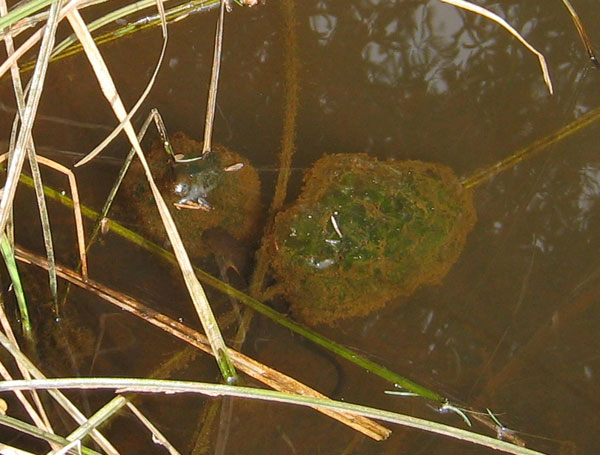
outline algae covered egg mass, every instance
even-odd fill
[[[290,207],[277,215],[272,232],[266,242],[271,249],[273,269],[295,316],[311,324],[332,323],[341,318],[366,315],[395,297],[409,295],[422,285],[439,283],[460,255],[467,237],[476,220],[471,191],[464,188],[452,170],[445,165],[415,161],[382,161],[364,154],[334,154],[321,157],[306,174],[301,195]]]
[[[193,259],[208,256],[210,250],[203,238],[203,231],[219,227],[241,242],[252,241],[257,235],[263,213],[260,195],[260,180],[257,172],[246,158],[220,145],[215,145],[210,153],[202,157],[202,144],[181,133],[171,135],[170,142],[175,153],[185,158],[196,157],[202,158],[189,162],[175,163],[165,151],[161,142],[155,142],[148,156],[148,161],[157,184],[169,206],[188,252]],[[164,243],[167,237],[157,211],[153,197],[144,176],[144,171],[138,162],[134,161],[122,186],[129,205],[137,216],[141,231],[156,242]]]

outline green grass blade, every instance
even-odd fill
[[[23,5],[17,8],[10,12],[6,15],[0,18],[0,31],[3,31],[3,29],[10,26],[20,20],[33,14],[34,14],[50,4],[59,0],[31,0],[23,3]]]
[[[556,144],[577,132],[597,122],[600,118],[600,107],[597,107],[573,121],[565,126],[517,151],[501,161],[488,167],[482,168],[477,170],[467,177],[461,179],[462,185],[466,188],[473,188],[487,181],[496,175],[526,160],[531,158],[552,145]]]
[[[64,446],[68,445],[72,442],[51,432],[44,431],[37,427],[28,423],[9,416],[0,414],[0,424],[4,426],[18,431],[48,442]],[[81,445],[81,455],[100,455],[100,453]],[[68,452],[69,453],[74,454],[78,453],[75,449]]]
[[[54,249],[47,208],[39,166],[35,156],[35,152],[32,148],[28,147],[28,157],[33,178],[38,208],[42,229],[44,244],[49,265],[48,273],[50,290],[53,301],[55,305],[58,303],[58,297],[56,269]]]
[[[515,455],[544,455],[540,452],[466,430],[406,415],[355,404],[327,399],[322,399],[255,388],[185,381],[121,378],[62,378],[58,379],[3,381],[0,385],[0,391],[18,389],[23,390],[52,388],[63,389],[103,389],[116,390],[124,392],[179,393],[193,393],[211,396],[230,396],[292,404],[303,406],[324,408],[356,414],[437,434],[480,445]]]
[[[21,172],[26,151],[33,127],[43,88],[51,50],[54,45],[60,10],[60,3],[53,3],[51,7],[37,59],[36,66],[30,82],[30,89],[27,101],[21,120],[21,127],[17,136],[16,144],[9,165],[4,190],[0,199],[0,232],[4,232],[10,216],[19,176]]]
[[[27,337],[29,341],[32,341],[33,334],[30,320],[26,301],[23,289],[15,259],[14,251],[6,234],[4,232],[0,238],[0,249],[11,279],[16,297],[21,319],[23,334]]]

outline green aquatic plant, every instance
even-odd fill
[[[272,232],[265,241],[271,250],[273,269],[290,304],[293,313],[309,323],[331,323],[342,318],[365,315],[395,297],[409,295],[422,285],[439,283],[460,255],[468,233],[474,225],[476,218],[472,202],[472,192],[464,187],[451,169],[443,165],[416,161],[382,161],[364,154],[332,154],[319,159],[305,177],[305,185],[301,195],[290,207],[277,215]]]

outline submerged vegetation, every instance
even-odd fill
[[[296,321],[301,320],[310,327],[324,323],[343,328],[348,319],[366,316],[397,297],[410,296],[421,287],[440,283],[460,256],[476,220],[472,188],[598,120],[600,109],[592,112],[499,162],[460,180],[447,165],[411,160],[379,159],[370,154],[337,149],[319,157],[304,176],[304,186],[297,198],[285,205],[292,167],[299,100],[299,61],[294,0],[279,0],[283,39],[285,103],[279,167],[271,210],[263,210],[260,175],[247,158],[211,141],[215,113],[225,10],[233,6],[232,1],[188,1],[163,10],[170,2],[139,1],[86,25],[78,9],[97,2],[56,2],[31,0],[15,6],[9,14],[5,2],[0,2],[2,36],[7,46],[8,59],[2,64],[2,72],[10,68],[19,112],[9,146],[10,160],[0,206],[2,252],[19,299],[24,337],[30,329],[21,283],[13,258],[48,270],[56,321],[47,320],[43,330],[72,330],[59,320],[66,300],[78,297],[69,287],[64,291],[60,308],[55,284],[59,278],[123,310],[216,358],[225,386],[197,383],[99,378],[86,381],[44,379],[44,373],[25,356],[3,314],[0,343],[34,382],[9,382],[11,376],[4,367],[2,390],[13,391],[37,428],[27,422],[0,415],[1,424],[44,440],[52,448],[95,453],[87,447],[90,436],[105,453],[119,453],[95,427],[125,407],[172,453],[178,453],[165,436],[132,403],[133,395],[122,393],[92,414],[85,415],[56,388],[105,388],[133,392],[189,392],[271,400],[306,405],[378,442],[389,437],[391,431],[370,419],[374,418],[450,436],[514,454],[531,455],[538,453],[523,447],[524,441],[501,423],[484,405],[462,406],[442,393],[416,383],[358,353],[362,348],[351,349]],[[32,132],[49,62],[65,49],[67,53],[84,51],[119,124],[107,140],[77,164],[93,160],[119,131],[125,131],[137,160],[119,176],[126,175],[119,189],[131,222],[144,237],[116,222],[110,209],[121,180],[117,180],[101,214],[79,204],[76,190],[72,188],[73,200],[41,184]],[[498,437],[491,437],[407,416],[330,400],[318,391],[243,354],[245,337],[251,337],[251,311],[240,311],[236,302],[221,299],[216,318],[201,283],[209,285],[324,349],[387,381],[400,395],[417,396],[441,411],[451,411],[462,425],[478,421]],[[182,322],[183,318],[170,317],[87,276],[87,257],[81,240],[78,271],[55,262],[43,194],[75,208],[79,240],[84,237],[79,210],[97,223],[87,247],[111,231],[178,266],[205,334]],[[161,139],[145,154],[140,143],[145,131],[137,133],[131,120],[149,92],[164,58],[168,34],[167,23],[220,5],[203,143],[179,133],[168,135],[159,128]],[[163,46],[159,62],[144,93],[129,112],[90,32],[150,6],[157,8],[157,15],[137,17],[121,29],[102,36],[99,41],[117,38],[154,24],[162,28]],[[44,230],[46,259],[13,244],[11,212],[17,184],[26,153],[30,161]],[[231,422],[231,408],[227,400],[203,402],[202,428],[195,446],[213,430],[217,435],[215,453],[224,453]],[[47,412],[37,394],[32,401],[19,391],[31,388],[44,389],[80,426],[64,439],[49,423],[58,413]],[[502,26],[538,57],[547,91],[554,90],[545,58],[500,16],[468,1],[440,0],[486,17]],[[57,334],[59,349],[70,349],[71,344],[85,345],[95,362],[104,332],[102,326],[96,344],[88,331],[75,326],[72,344]],[[42,39],[29,90],[24,92],[17,64],[38,39]],[[190,356],[183,351],[146,376],[161,377],[190,368]],[[205,258],[211,252],[222,270],[219,280],[192,266],[190,259]],[[268,392],[236,386],[237,371],[273,389],[278,392]],[[589,40],[571,5],[564,0],[592,62],[598,64]],[[324,14],[311,16],[311,25],[324,38],[333,18]],[[66,18],[75,34],[56,46],[54,41],[59,22]],[[258,241],[264,229],[252,276],[241,262],[252,263],[250,253],[241,249]],[[240,287],[250,278],[248,289],[235,289],[228,281],[227,267],[243,275]],[[279,300],[289,305],[291,318],[262,303]],[[33,358],[46,352],[29,339],[27,354]],[[12,37],[22,33],[31,37],[15,51]],[[225,255],[226,248],[244,256],[237,263]],[[73,172],[54,163],[54,167],[74,180]],[[254,6],[257,1],[240,0],[237,5]],[[63,360],[75,363],[75,356],[69,352]],[[338,384],[343,378],[334,358]],[[263,342],[257,337],[250,352]],[[174,255],[157,245],[169,245]],[[47,24],[30,33],[27,28]],[[295,351],[285,355],[295,361]],[[311,363],[306,370],[320,369]],[[0,441],[0,449],[11,449]],[[49,5],[48,11],[33,15]],[[355,451],[351,444],[344,453]],[[42,165],[51,161],[40,157]]]

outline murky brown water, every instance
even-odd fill
[[[595,143],[600,127],[594,125],[474,190],[478,220],[463,253],[441,285],[428,287],[365,318],[340,323],[337,328],[317,327],[323,334],[430,388],[472,406],[493,409],[507,427],[525,433],[529,446],[551,453],[598,453],[600,446],[596,438],[600,364],[599,335],[599,232],[600,164]],[[495,162],[600,105],[600,73],[592,69],[563,3],[526,1],[480,2],[504,17],[547,56],[556,93],[549,96],[534,57],[497,25],[436,1],[310,0],[296,4],[300,60],[300,108],[290,197],[298,193],[302,171],[325,153],[365,152],[381,158],[412,159],[444,163],[463,176]],[[249,158],[261,174],[265,202],[269,202],[276,174],[283,109],[283,42],[278,1],[256,9],[234,11],[227,19],[215,139]],[[235,400],[225,453],[351,453],[374,454],[419,453],[490,453],[482,449],[396,427],[388,442],[376,443],[355,437],[351,431],[313,411]],[[392,386],[350,364],[315,352],[309,343],[257,315],[243,352],[343,400],[430,417],[450,424],[463,425],[457,415],[440,415],[419,400],[383,395]],[[52,66],[34,137],[42,153],[68,164],[97,145],[115,123],[82,56]],[[169,53],[143,114],[158,106],[168,128],[201,139],[215,17],[214,13],[187,19],[170,27]],[[70,301],[94,313],[94,328],[106,333],[92,366],[92,351],[77,355],[76,372],[85,375],[146,375],[182,345],[78,291]],[[110,235],[92,249],[91,276],[171,314],[196,324],[177,275],[139,250]],[[157,29],[104,48],[117,83],[129,107],[145,85],[159,50],[161,36]],[[183,452],[190,450],[204,399],[157,397],[142,404]],[[99,209],[128,146],[121,138],[96,163],[77,171],[84,203]],[[70,219],[55,207],[59,232],[59,259],[72,262]],[[593,40],[600,47],[600,37],[594,27],[600,8],[595,2],[580,2],[576,5]],[[214,381],[215,374],[204,357],[179,377]],[[8,139],[10,100],[5,83],[2,89],[2,141]],[[31,246],[37,232],[24,226],[17,239]],[[127,208],[122,204],[117,213],[125,220]]]

